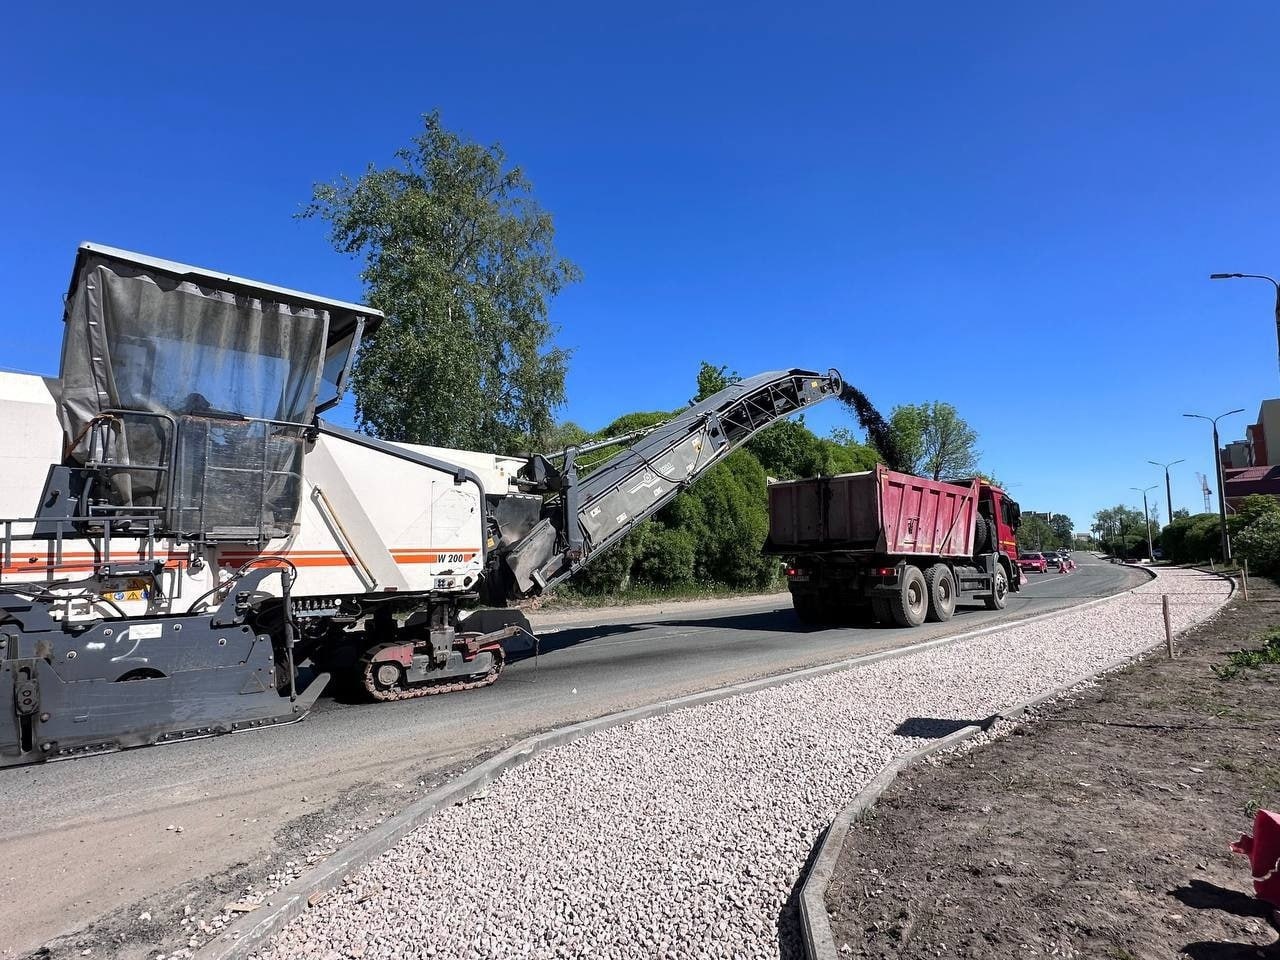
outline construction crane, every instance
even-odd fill
[[[1211,509],[1211,501],[1212,491],[1207,481],[1206,475],[1197,471],[1196,475],[1200,485],[1203,501],[1203,512],[1208,513]]]
[[[0,767],[270,726],[302,719],[332,676],[353,683],[374,700],[395,700],[474,688],[497,680],[510,642],[531,630],[515,602],[545,592],[591,562],[761,428],[845,390],[839,373],[793,369],[761,374],[733,384],[653,429],[610,441],[628,445],[582,476],[577,450],[520,458],[388,442],[328,424],[319,415],[340,402],[358,346],[384,320],[377,310],[98,245],[79,247],[65,304],[62,366],[59,379],[0,373],[0,568],[0,688],[12,702],[0,731]]]

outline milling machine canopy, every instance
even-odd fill
[[[158,532],[196,540],[261,541],[287,535],[295,520],[301,493],[301,465],[306,433],[318,413],[340,400],[359,341],[383,319],[375,310],[93,244],[80,245],[66,302],[60,409],[68,466],[79,468],[89,480],[84,500],[97,512],[155,517]]]

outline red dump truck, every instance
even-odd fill
[[[1020,507],[1000,489],[981,479],[940,482],[879,468],[868,472],[773,483],[768,487],[770,530],[765,551],[786,557],[788,584],[798,616],[808,624],[853,619],[868,611],[879,622],[910,626],[951,619],[958,600],[982,600],[989,609],[1004,608],[1008,592],[1020,589],[1015,531],[1020,521]]]

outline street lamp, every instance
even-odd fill
[[[1147,496],[1147,492],[1157,488],[1158,484],[1142,488],[1133,487],[1129,489],[1142,493],[1144,508],[1144,519],[1146,526],[1146,531],[1148,547],[1148,558],[1154,560],[1153,548]]]
[[[1217,273],[1209,275],[1211,280],[1244,278],[1265,280],[1272,283],[1276,291],[1276,302],[1275,309],[1277,336],[1278,357],[1280,357],[1280,282],[1270,276],[1235,273]]]
[[[1169,468],[1174,465],[1185,462],[1182,458],[1168,463],[1161,463],[1154,461],[1148,461],[1149,464],[1155,465],[1164,469],[1166,483],[1167,505],[1168,510],[1167,515],[1167,520],[1170,524],[1173,520],[1173,511],[1171,497],[1171,490]]]
[[[1226,416],[1244,412],[1243,408],[1239,408],[1212,418],[1204,415],[1184,413],[1184,417],[1206,420],[1212,423],[1213,459],[1218,489],[1221,543],[1224,563],[1231,561],[1231,552],[1226,520],[1226,511],[1222,464],[1220,452],[1217,424],[1219,420]]]

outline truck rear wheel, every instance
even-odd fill
[[[1009,588],[1009,580],[1003,564],[997,563],[993,581],[992,593],[985,600],[986,609],[997,610],[1004,609],[1007,603],[1007,596]]]
[[[950,620],[954,614],[956,602],[956,586],[953,574],[946,564],[938,563],[931,566],[925,573],[928,601],[928,609],[927,620],[934,622],[944,622]]]
[[[917,566],[907,565],[903,568],[896,594],[888,599],[894,621],[901,627],[917,627],[924,622],[929,608],[928,589],[924,575]]]

